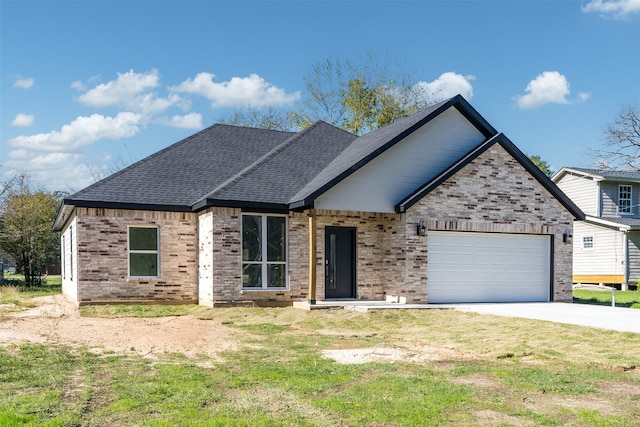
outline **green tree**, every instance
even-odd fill
[[[545,175],[549,177],[553,176],[555,172],[551,170],[550,166],[546,161],[542,160],[540,156],[538,155],[531,155],[533,156],[529,156],[529,158]]]
[[[221,120],[224,124],[255,127],[279,130],[302,130],[320,119],[355,134],[363,134],[388,124],[429,104],[431,100],[409,83],[409,77],[387,71],[387,63],[392,63],[371,55],[363,60],[355,62],[329,59],[313,65],[310,72],[304,79],[306,92],[302,103],[297,111],[287,112],[272,109],[264,110],[247,109],[239,110]]]
[[[55,219],[62,194],[58,193],[49,193],[42,190],[34,190],[31,186],[27,175],[21,174],[17,180],[8,190],[3,203],[3,208],[0,217],[0,248],[15,258],[19,269],[24,275],[27,286],[37,286],[43,284],[43,277],[46,273],[46,267],[55,263],[59,258],[59,235],[52,231],[52,225]]]

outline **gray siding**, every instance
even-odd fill
[[[619,231],[604,227],[590,224],[582,221],[577,221],[574,223],[573,240],[574,244],[573,269],[573,275],[624,275],[624,264],[625,260],[624,247],[624,233]],[[583,236],[593,236],[593,249],[583,249]]]
[[[608,217],[619,216],[618,207],[619,185],[631,185],[632,187],[631,215],[638,215],[639,213],[638,205],[640,201],[639,195],[640,189],[640,185],[624,182],[607,181],[600,184],[600,191],[602,203],[601,207],[602,217]]]
[[[638,281],[640,280],[640,232],[628,232],[628,258],[629,262],[628,273],[628,285],[634,286],[638,285]]]
[[[592,178],[579,175],[575,175],[571,173],[566,173],[557,183],[558,187],[587,215],[594,216],[598,216],[598,185]]]

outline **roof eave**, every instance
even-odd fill
[[[453,165],[438,176],[423,186],[396,205],[395,209],[397,213],[405,212],[418,201],[424,197],[487,150],[497,142],[513,157],[550,193],[573,215],[575,219],[582,220],[585,218],[585,214],[536,166],[503,134],[501,133],[489,139],[466,155]]]
[[[230,200],[210,198],[205,198],[195,203],[191,208],[194,213],[210,207],[223,207],[238,208],[244,210],[253,210],[263,212],[280,212],[282,213],[287,212],[291,209],[288,204],[281,203],[248,201],[236,200]]]

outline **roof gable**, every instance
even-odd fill
[[[315,199],[389,149],[441,115],[450,108],[454,108],[459,112],[486,138],[498,133],[460,94],[452,98],[398,120],[384,127],[378,129],[357,139],[311,181],[290,199],[290,203],[295,207],[312,205]]]
[[[396,207],[396,212],[404,212],[440,185],[493,146],[497,144],[501,145],[510,155],[550,193],[577,219],[584,219],[585,215],[561,190],[510,141],[504,134],[501,133],[488,140],[462,158],[438,176],[424,185],[399,203]]]
[[[322,170],[330,162],[346,149],[357,136],[321,121],[309,127],[300,133],[294,135],[267,153],[248,167],[240,171],[229,180],[214,189],[194,205],[194,209],[208,205],[218,205],[230,202],[242,202],[258,204],[267,204],[271,207],[288,208],[288,200]]]

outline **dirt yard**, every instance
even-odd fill
[[[118,353],[133,353],[143,356],[152,356],[164,353],[182,353],[189,357],[204,355],[219,361],[219,352],[236,348],[236,337],[243,332],[231,329],[213,320],[202,320],[189,316],[177,316],[157,318],[93,318],[81,317],[77,307],[62,295],[56,295],[32,299],[36,307],[23,311],[10,313],[0,320],[0,345],[27,343],[46,343],[88,347],[97,352],[110,351]]]
[[[139,356],[152,358],[170,353],[180,353],[190,358],[206,356],[215,361],[224,361],[219,353],[229,350],[239,350],[242,340],[251,334],[240,329],[228,327],[216,320],[201,320],[191,315],[150,318],[127,317],[123,318],[81,317],[78,308],[61,294],[31,299],[36,306],[27,310],[9,313],[0,319],[0,346],[25,343],[44,343],[86,347],[95,353],[110,352],[121,354],[135,354]],[[455,352],[448,348],[421,345],[405,340],[400,340],[403,348],[374,348],[354,349],[349,346],[349,334],[339,334],[347,347],[321,351],[322,355],[343,364],[357,364],[371,362],[391,362],[400,361],[417,362],[454,357],[466,357],[460,352]],[[317,331],[323,335],[337,335],[332,331]]]

